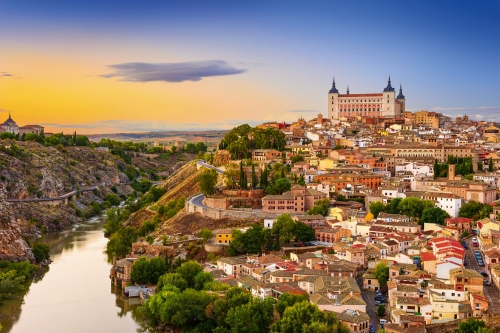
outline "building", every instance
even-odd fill
[[[11,118],[10,111],[9,113],[9,117],[4,123],[0,125],[0,132],[8,132],[14,134],[19,134],[19,127],[15,121]]]
[[[281,160],[283,154],[279,151],[274,149],[257,149],[252,152],[252,160],[255,161],[274,161]]]
[[[312,189],[307,188],[300,186],[293,186],[291,190],[281,195],[268,195],[262,199],[262,211],[265,213],[276,213],[281,214],[285,213],[294,214],[303,214],[313,207],[317,200],[323,199],[327,197],[325,193]]]
[[[330,121],[351,117],[396,117],[401,116],[402,112],[405,112],[405,97],[402,92],[402,88],[400,85],[399,93],[396,97],[396,91],[391,85],[391,81],[389,77],[387,86],[383,90],[383,92],[377,93],[349,94],[349,87],[346,94],[340,94],[336,87],[335,80],[333,80],[332,87],[328,93],[328,117]]]
[[[215,232],[215,243],[218,244],[222,244],[229,245],[232,239],[232,230],[230,229],[220,229]]]

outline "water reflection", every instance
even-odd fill
[[[53,333],[62,332],[153,332],[144,322],[136,310],[140,304],[139,299],[128,299],[122,296],[121,290],[112,286],[109,277],[110,265],[104,251],[107,240],[104,238],[102,230],[103,218],[95,218],[61,233],[45,235],[41,240],[51,246],[51,256],[54,261],[49,267],[39,271],[31,283],[27,283],[26,290],[15,300],[6,301],[0,308],[0,322],[4,328],[1,332],[22,332],[49,331]]]

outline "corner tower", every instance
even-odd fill
[[[336,87],[335,80],[333,77],[332,87],[329,91],[328,96],[328,119],[331,121],[339,119],[339,113],[338,102],[339,92],[337,88]]]
[[[403,94],[402,90],[402,86],[400,83],[400,87],[398,96],[396,98],[396,116],[399,116],[406,111],[405,106],[405,97]]]
[[[395,90],[391,85],[391,80],[389,75],[388,82],[386,88],[385,87],[383,91],[382,102],[382,110],[381,115],[387,117],[394,117],[396,114],[396,94]]]

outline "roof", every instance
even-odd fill
[[[467,269],[459,267],[460,268],[455,268],[450,270],[450,275],[452,274],[456,274],[457,277],[464,277],[481,278],[482,280],[483,276],[480,273],[476,271],[471,269]]]
[[[341,321],[351,322],[354,323],[359,323],[357,324],[370,320],[370,318],[367,313],[360,311],[350,310],[346,310],[342,313],[336,313],[337,318]]]
[[[421,251],[420,256],[422,262],[428,261],[432,261],[437,259],[435,255],[431,252],[422,252]]]

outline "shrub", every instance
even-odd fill
[[[50,249],[48,245],[41,243],[35,243],[32,248],[32,251],[36,262],[39,263],[45,260],[50,258]]]

